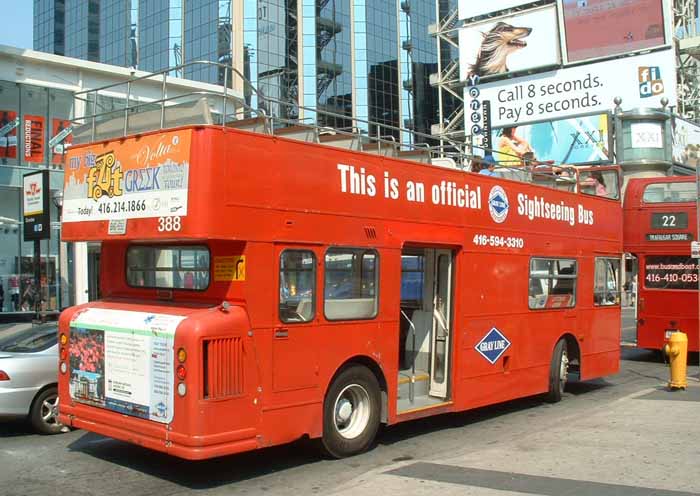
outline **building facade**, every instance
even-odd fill
[[[34,49],[152,72],[201,60],[231,65],[247,76],[257,91],[247,89],[251,106],[263,106],[269,112],[283,119],[304,121],[337,128],[358,127],[369,135],[391,135],[398,140],[414,139],[409,135],[401,136],[397,128],[401,127],[428,134],[437,120],[437,91],[429,84],[429,75],[437,71],[437,46],[428,27],[456,7],[456,1],[414,0],[146,0],[35,0]],[[187,66],[172,75],[200,81],[235,86],[224,70],[215,66]],[[367,120],[387,126],[380,130],[368,125]],[[258,101],[258,94],[266,97],[264,103]]]
[[[100,250],[99,245],[60,242],[60,212],[66,149],[73,139],[71,130],[82,122],[74,117],[90,115],[94,112],[121,111],[127,100],[127,86],[121,83],[106,95],[79,94],[84,91],[122,82],[131,77],[147,75],[141,72],[132,73],[130,69],[0,45],[0,321],[17,319],[19,314],[31,316],[38,300],[41,311],[51,312],[99,297],[98,273]],[[39,264],[40,280],[37,288],[34,243],[24,241],[23,210],[23,175],[42,170],[49,170],[51,237],[40,242]],[[162,85],[160,80],[145,80],[129,87],[129,102],[149,102],[161,98]],[[168,78],[168,95],[176,97],[203,91],[221,90],[218,86],[184,79]]]

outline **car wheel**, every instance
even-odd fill
[[[56,434],[61,432],[62,426],[58,421],[57,415],[58,397],[58,392],[56,387],[50,387],[40,392],[34,399],[30,413],[30,421],[34,429],[41,434]]]
[[[340,373],[329,389],[324,402],[324,420],[322,440],[323,447],[327,454],[335,458],[340,458],[354,455],[362,452],[369,448],[375,437],[380,423],[380,389],[377,379],[371,371],[363,366],[351,366]]]
[[[563,338],[555,346],[550,366],[549,381],[549,389],[546,397],[546,401],[553,403],[559,402],[563,395],[568,376],[568,370],[569,362],[566,342]]]

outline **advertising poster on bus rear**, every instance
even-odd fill
[[[136,140],[118,141],[68,149],[65,176],[63,222],[71,222],[178,216],[187,216],[191,130],[181,130],[144,136]]]
[[[163,423],[170,423],[173,415],[174,340],[175,330],[184,317],[171,315],[90,308],[77,314],[71,322],[70,353],[70,395],[74,400],[126,414]]]

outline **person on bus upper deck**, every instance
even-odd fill
[[[600,171],[592,171],[588,177],[579,181],[580,187],[589,189],[589,191],[583,191],[598,196],[606,197],[608,194],[605,181],[603,175]]]
[[[492,155],[488,154],[482,159],[481,169],[479,172],[479,174],[490,176],[496,176],[495,169],[496,164],[494,159],[493,159]]]

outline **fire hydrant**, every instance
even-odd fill
[[[686,334],[677,330],[670,335],[667,345],[664,345],[663,351],[669,360],[671,378],[667,386],[671,389],[686,389],[687,385],[687,361],[688,339]]]

